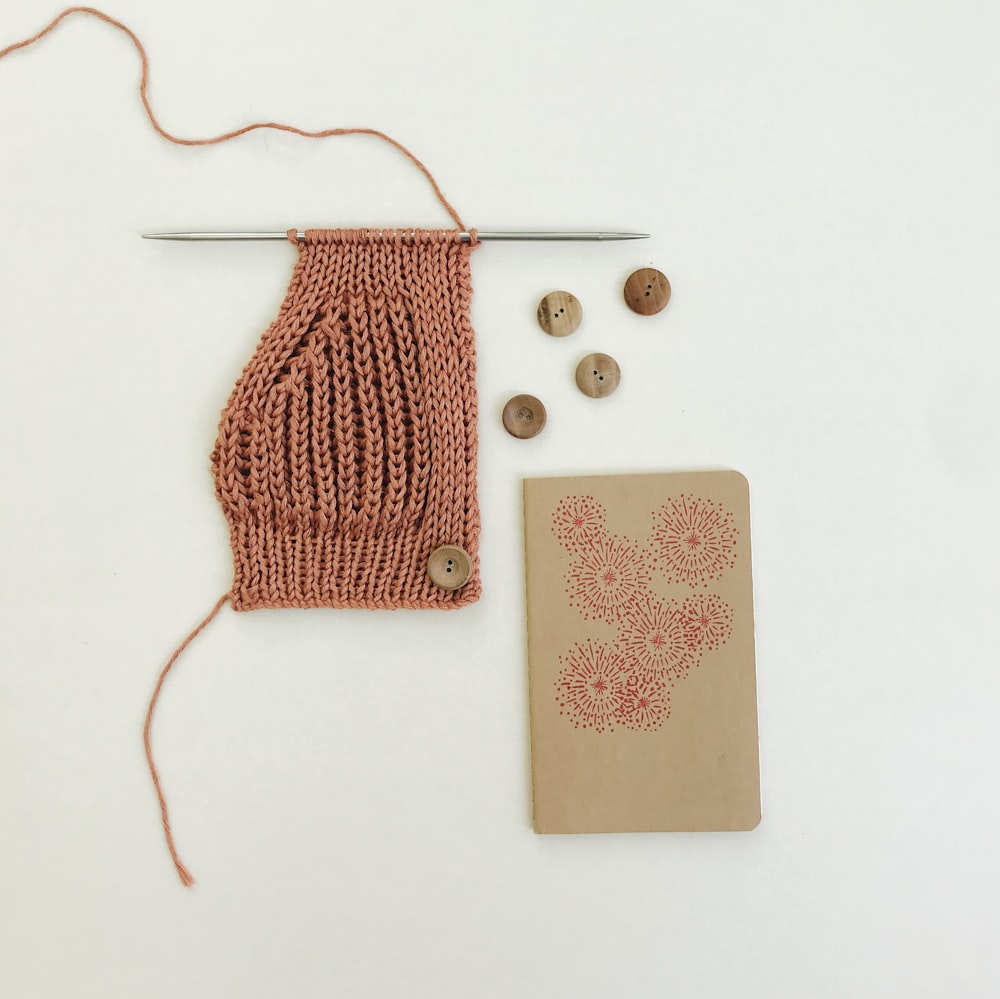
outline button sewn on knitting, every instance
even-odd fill
[[[467,552],[458,545],[446,545],[438,548],[430,555],[427,565],[427,574],[434,584],[446,590],[457,590],[468,582],[472,573],[472,562]]]

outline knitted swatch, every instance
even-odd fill
[[[471,244],[462,242],[457,231],[395,230],[311,230],[298,242],[299,258],[277,320],[268,328],[228,401],[212,458],[217,494],[229,523],[234,557],[233,607],[238,610],[271,607],[451,608],[474,602],[480,594],[477,558],[480,523],[476,487],[477,433],[474,336],[469,316]],[[443,590],[427,577],[428,555],[444,543],[463,547],[473,563],[473,575],[461,589]]]

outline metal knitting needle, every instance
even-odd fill
[[[485,241],[606,241],[650,238],[650,234],[629,232],[569,231],[477,231],[477,240]],[[164,240],[195,241],[267,240],[284,240],[288,238],[286,232],[165,232],[142,234],[142,238]],[[463,231],[459,234],[462,242],[471,242],[471,233]],[[305,237],[304,231],[299,230],[295,233],[299,240]],[[394,230],[381,230],[375,229],[371,232],[391,232]]]

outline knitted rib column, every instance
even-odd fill
[[[212,462],[217,494],[229,523],[234,557],[233,607],[238,610],[272,607],[450,608],[474,602],[481,595],[478,568],[479,513],[476,487],[477,425],[474,336],[469,315],[471,245],[462,242],[457,231],[397,230],[309,230],[298,244],[299,256],[284,302],[238,382],[223,414]],[[431,551],[444,544],[461,545],[473,561],[473,576],[460,590],[445,590],[431,583],[425,568]]]

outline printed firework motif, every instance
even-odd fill
[[[681,615],[687,643],[690,648],[700,647],[704,650],[716,650],[731,637],[733,625],[733,609],[716,595],[707,594],[686,599],[681,607]]]
[[[594,538],[590,545],[577,550],[566,576],[567,590],[570,605],[578,608],[585,618],[596,618],[614,624],[619,620],[628,607],[644,593],[651,580],[651,576],[646,555],[636,544],[624,538],[608,535]]]
[[[651,544],[654,565],[670,580],[696,587],[717,579],[734,564],[737,532],[733,525],[733,516],[718,503],[682,494],[679,498],[671,499],[654,514],[654,527]]]
[[[572,552],[588,547],[598,538],[605,535],[605,511],[602,505],[598,503],[590,496],[575,496],[564,499],[557,505],[553,518],[553,532],[561,545]]]
[[[647,594],[631,608],[622,623],[618,647],[638,676],[650,681],[673,681],[684,678],[700,659],[700,649],[689,645],[683,616],[676,600],[661,602]]]
[[[561,657],[560,662],[564,664],[556,682],[556,699],[562,713],[578,728],[591,728],[598,732],[613,731],[615,722],[620,718],[626,698],[626,687],[629,671],[619,651],[604,643],[589,641],[585,644],[577,644],[566,657]]]
[[[617,719],[626,727],[636,731],[653,731],[661,727],[670,714],[669,692],[666,683],[631,673],[626,682],[626,693]]]
[[[714,593],[695,594],[683,600],[657,598],[651,588],[654,566],[673,585],[704,586],[723,575],[735,562],[737,536],[732,515],[719,503],[682,494],[655,511],[649,552],[630,539],[607,533],[605,508],[591,496],[570,496],[558,503],[553,514],[552,531],[559,544],[570,553],[566,578],[568,602],[585,617],[612,625],[617,635],[614,646],[595,640],[576,644],[560,662],[562,667],[555,684],[558,709],[576,728],[611,733],[617,727],[639,732],[657,731],[671,715],[670,688],[700,664],[703,654],[717,650],[732,637],[733,608]]]

